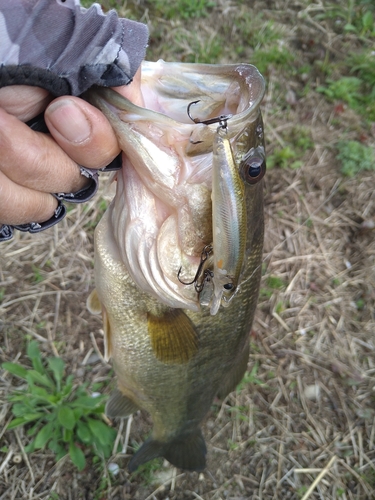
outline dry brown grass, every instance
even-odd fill
[[[135,444],[142,442],[150,428],[150,418],[142,413],[135,415],[130,425],[119,424],[119,441],[124,444],[124,452],[111,458],[122,467],[116,477],[110,475],[105,464],[88,467],[79,474],[66,458],[55,464],[51,452],[39,452],[26,456],[23,447],[29,441],[24,431],[4,431],[11,418],[7,397],[15,380],[5,373],[0,379],[0,500],[49,500],[53,490],[60,499],[73,499],[268,500],[275,499],[367,500],[375,497],[375,266],[374,230],[365,229],[369,222],[375,222],[375,172],[363,173],[350,180],[341,176],[333,145],[339,138],[360,137],[363,125],[358,116],[348,109],[336,117],[333,105],[314,92],[297,95],[303,84],[299,76],[273,66],[267,71],[268,89],[263,108],[269,154],[286,145],[293,128],[308,130],[313,146],[307,150],[299,169],[273,168],[266,175],[266,237],[264,257],[264,277],[257,315],[251,334],[251,353],[249,371],[256,366],[256,371],[236,393],[232,393],[223,404],[215,403],[203,426],[209,449],[207,470],[203,473],[182,473],[164,464],[144,475],[130,475],[124,468]],[[96,352],[102,349],[101,320],[89,314],[85,306],[86,297],[93,287],[93,227],[101,213],[99,196],[85,207],[74,207],[62,224],[37,236],[18,234],[14,240],[2,245],[0,260],[0,288],[4,293],[0,306],[1,360],[23,360],[26,336],[38,339],[43,353],[61,355],[78,381],[111,379],[110,369]],[[298,16],[310,3],[274,2],[255,3],[254,16],[262,11],[265,19],[275,19],[282,27],[284,44],[299,47],[293,54],[312,62],[328,52],[335,59],[348,48],[348,40],[335,35],[328,22]],[[149,16],[153,24],[153,53],[167,51],[176,36],[176,57],[185,58],[193,51],[190,41],[192,23],[205,27],[207,34],[197,39],[201,46],[217,27],[211,19],[159,24]],[[235,8],[235,2],[219,2],[221,14]],[[234,57],[227,46],[218,60],[225,61]],[[303,46],[312,36],[315,42],[313,54]],[[375,145],[375,134],[367,138],[368,144]],[[185,39],[178,26],[190,33]],[[251,60],[246,48],[242,59]],[[99,486],[103,477],[108,478],[104,487]],[[238,9],[250,9],[241,3]]]

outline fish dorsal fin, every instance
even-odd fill
[[[148,330],[150,337],[153,350],[157,359],[164,363],[171,364],[180,364],[187,363],[198,350],[198,336],[195,328],[192,322],[184,312],[180,309],[170,309],[161,316],[157,316],[150,313],[147,314],[148,324]]]
[[[96,315],[101,313],[102,312],[102,308],[100,300],[98,296],[97,291],[95,288],[90,294],[87,299],[86,304],[87,308],[91,314],[95,314]]]
[[[112,418],[119,417],[126,417],[137,411],[138,411],[139,407],[129,398],[123,394],[119,389],[115,389],[112,393],[107,403],[105,408],[105,412],[107,416]]]
[[[247,341],[243,349],[237,357],[235,364],[231,371],[227,374],[218,392],[217,396],[222,400],[226,398],[228,394],[234,390],[241,381],[246,371],[249,357],[249,342]]]

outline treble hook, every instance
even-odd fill
[[[190,111],[191,106],[201,101],[197,100],[192,102],[187,106],[187,112],[188,116],[194,123],[199,124],[203,124],[208,125],[216,123],[219,123],[221,128],[226,128],[227,126],[227,121],[233,116],[232,114],[224,115],[220,115],[219,117],[215,117],[207,120],[200,120],[191,116]]]
[[[182,265],[177,273],[177,277],[180,283],[184,285],[190,285],[195,284],[195,288],[198,293],[200,292],[203,287],[203,285],[201,284],[197,284],[198,278],[201,272],[203,265],[208,258],[210,254],[212,251],[212,246],[210,245],[206,245],[203,249],[201,253],[201,260],[195,275],[192,281],[190,282],[185,282],[180,279],[180,275],[182,270]]]

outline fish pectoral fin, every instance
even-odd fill
[[[86,302],[87,308],[90,313],[97,315],[102,313],[103,324],[104,338],[104,358],[107,362],[111,356],[111,341],[110,343],[111,333],[110,324],[107,312],[105,308],[101,303],[96,288],[90,294]]]
[[[243,349],[237,358],[234,366],[224,380],[216,396],[221,399],[225,399],[230,392],[232,392],[241,381],[246,371],[249,357],[249,342],[247,341]]]
[[[112,393],[106,405],[105,410],[106,415],[111,418],[120,417],[126,417],[139,410],[139,408],[131,399],[124,395],[122,393],[119,389],[115,389]]]
[[[165,443],[155,440],[151,438],[147,440],[131,459],[128,466],[129,471],[133,472],[141,465],[155,458],[162,457],[166,458],[173,466],[183,469],[193,471],[200,471],[204,469],[206,465],[206,455],[207,451],[204,439],[201,430],[198,428],[193,431],[184,433]]]
[[[162,456],[166,458],[172,465],[179,468],[192,471],[200,471],[204,469],[206,465],[206,456],[207,450],[204,438],[200,429],[196,428],[194,431],[178,436],[171,441],[167,443],[166,448]]]
[[[102,312],[102,308],[100,300],[96,289],[94,289],[90,294],[87,299],[86,304],[87,308],[91,314],[97,315],[101,313]]]
[[[159,361],[168,364],[180,364],[187,363],[198,350],[198,334],[192,322],[184,312],[180,309],[170,309],[161,316],[157,316],[150,313],[147,314],[148,325],[148,329],[154,354]]]

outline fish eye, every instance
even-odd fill
[[[233,283],[227,283],[223,285],[223,288],[226,290],[232,290],[234,287]]]
[[[241,170],[242,176],[245,182],[249,184],[253,185],[257,183],[264,177],[266,170],[266,163],[264,157],[260,156],[253,156],[248,158],[244,161],[241,166]]]

